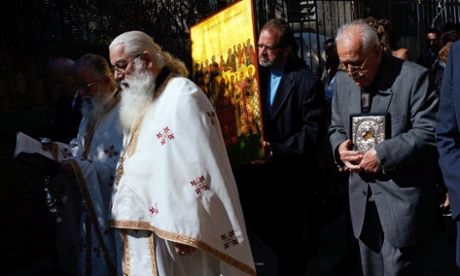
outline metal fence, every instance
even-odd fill
[[[94,52],[107,56],[107,41],[111,36],[103,31],[94,29],[90,16],[96,14],[99,25],[104,23],[110,14],[98,14],[109,7],[105,1],[77,0],[44,0],[40,1],[28,0],[6,1],[0,12],[0,46],[0,114],[11,114],[51,106],[44,69],[47,59],[52,55],[63,54],[75,58],[87,52]],[[253,0],[257,30],[269,19],[275,17],[286,19],[294,28],[300,47],[300,55],[304,58],[314,71],[321,67],[324,60],[322,45],[325,39],[335,36],[338,26],[351,20],[370,16],[389,19],[398,27],[400,36],[399,46],[408,48],[412,60],[425,48],[425,34],[428,28],[435,27],[442,31],[446,23],[459,23],[460,5],[459,0],[427,1],[422,0],[410,1],[347,1]],[[143,11],[146,16],[151,16],[157,20],[150,25],[146,24],[149,18],[136,18],[136,13],[125,14],[133,6],[121,5],[125,1],[115,1],[109,4],[113,6],[118,3],[121,7],[119,11],[112,9],[114,19],[111,24],[113,26],[130,18],[132,23],[124,28],[143,30],[147,29],[163,47],[183,60],[191,68],[189,27],[236,1],[228,0],[197,0],[183,1],[173,0],[149,1],[129,0],[130,3],[136,3],[138,9],[142,8],[142,3],[148,3],[153,12]],[[167,10],[168,2],[171,6],[178,5],[185,10]],[[159,28],[157,23],[167,20],[168,26]],[[181,15],[188,17],[182,21]]]
[[[286,1],[280,10],[280,16],[286,19],[299,32],[298,36],[302,38],[301,42],[302,55],[314,72],[318,72],[324,62],[325,56],[321,46],[324,40],[330,37],[334,37],[339,26],[354,19],[361,19],[371,16],[377,19],[390,19],[399,35],[398,46],[409,49],[409,59],[414,61],[426,46],[426,33],[429,28],[437,28],[440,32],[449,24],[458,24],[460,19],[460,1],[456,0],[432,1],[361,1],[293,1]]]

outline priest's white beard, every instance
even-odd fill
[[[129,79],[123,79],[119,85],[123,88],[121,96],[120,111],[120,121],[123,128],[130,131],[141,121],[144,115],[145,115],[154,99],[155,83],[155,78],[150,71],[141,69],[142,61],[138,60],[135,60],[133,71]]]
[[[112,93],[109,93],[103,89],[106,89],[103,87],[98,87],[98,89],[95,95],[93,96],[84,96],[82,100],[82,107],[81,109],[82,115],[88,118],[88,122],[98,117],[104,112],[104,108],[105,106],[109,101],[111,97]]]

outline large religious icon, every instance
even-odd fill
[[[255,47],[255,33],[252,0],[242,0],[207,18],[190,28],[192,47],[192,60],[194,65],[192,75],[194,82],[199,85],[209,98],[215,109],[220,123],[230,160],[233,166],[241,165],[261,157],[263,153],[262,141],[263,137],[260,98],[258,82],[258,70],[257,55]]]

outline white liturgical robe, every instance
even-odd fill
[[[121,241],[117,240],[117,249],[123,251],[123,272],[127,275],[256,275],[254,262],[248,238],[238,193],[219,123],[214,109],[204,93],[191,81],[187,78],[175,76],[166,81],[166,87],[152,103],[151,107],[145,115],[140,127],[125,137],[125,150],[118,165],[111,217],[111,225],[121,231]],[[197,248],[196,252],[191,256],[179,256],[174,249],[174,243],[181,243]]]
[[[70,160],[77,179],[78,186],[83,200],[81,218],[80,240],[78,246],[79,250],[78,269],[81,275],[115,275],[117,265],[114,235],[108,220],[115,175],[115,169],[121,153],[123,140],[122,135],[123,131],[119,123],[119,94],[115,93],[109,102],[107,111],[98,118],[92,128],[86,117],[83,117],[79,130],[78,137],[71,142],[72,149],[74,156]]]

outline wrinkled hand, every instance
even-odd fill
[[[189,256],[193,255],[196,251],[196,248],[192,247],[188,245],[177,243],[175,243],[175,250],[178,255],[183,256]]]
[[[349,139],[340,144],[338,148],[338,151],[340,159],[345,166],[341,167],[339,167],[339,171],[342,172],[347,171],[351,171],[357,173],[361,172],[362,170],[359,164],[360,164],[361,161],[363,157],[362,153],[360,151],[348,150],[351,145],[351,140]]]
[[[270,143],[265,141],[263,141],[263,145],[265,149],[265,153],[263,158],[251,161],[251,164],[254,165],[263,165],[272,161],[273,152],[272,152]]]
[[[381,171],[381,166],[378,160],[376,152],[374,148],[372,148],[369,150],[364,154],[362,159],[359,165],[363,172],[368,173],[377,173]]]
[[[343,167],[339,167],[339,171],[343,172],[346,171],[351,171],[357,173],[363,173],[361,172],[370,173],[377,173],[381,171],[381,166],[378,160],[376,152],[374,148],[372,148],[363,154],[360,151],[348,150],[351,145],[351,141],[349,139],[339,145],[338,150],[339,155],[341,160],[345,166]]]

